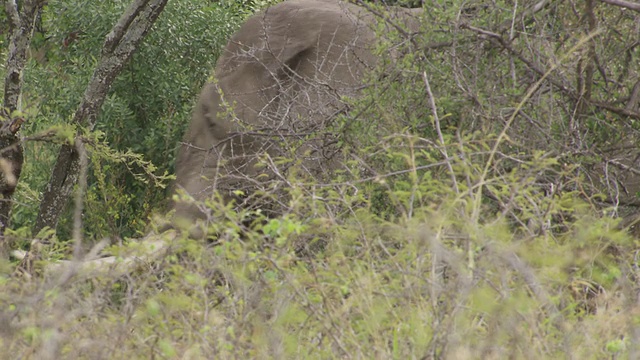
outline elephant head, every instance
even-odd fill
[[[332,134],[322,133],[328,122],[346,108],[341,97],[357,95],[362,86],[363,75],[378,62],[372,51],[376,38],[374,27],[380,19],[365,9],[343,1],[303,0],[291,0],[276,5],[251,17],[231,38],[217,62],[213,80],[205,85],[193,113],[192,121],[179,150],[176,166],[177,178],[175,187],[197,200],[203,200],[211,196],[215,190],[219,191],[225,200],[230,200],[240,191],[246,194],[259,189],[273,190],[285,177],[286,168],[275,166],[273,160],[281,156],[292,156],[314,177],[328,176],[341,162],[330,152]],[[389,13],[392,20],[417,30],[416,10],[396,8]],[[174,206],[178,216],[195,219],[203,216],[202,210],[188,203],[176,202]],[[266,166],[257,167],[261,160]]]

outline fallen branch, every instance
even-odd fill
[[[72,278],[90,278],[103,275],[107,275],[111,277],[117,277],[132,273],[153,261],[160,259],[167,251],[172,243],[177,239],[178,235],[176,231],[171,230],[160,234],[149,234],[138,242],[133,243],[128,246],[131,249],[122,254],[115,256],[101,257],[100,253],[106,244],[102,243],[97,244],[83,259],[64,260],[46,265],[44,269],[44,275],[49,278],[58,277],[56,282],[60,284],[65,283]],[[21,260],[25,259],[29,253],[22,251],[13,251],[12,255]]]

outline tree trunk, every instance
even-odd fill
[[[8,57],[6,63],[6,74],[4,86],[4,106],[0,110],[0,245],[4,246],[3,235],[9,222],[12,203],[11,199],[21,173],[23,162],[23,148],[18,134],[21,125],[24,120],[19,113],[21,106],[20,102],[22,85],[22,76],[27,60],[27,54],[34,30],[35,20],[39,15],[45,2],[44,0],[27,0],[22,2],[19,9],[16,1],[6,0],[6,11],[9,22],[10,36]]]
[[[83,100],[75,114],[73,122],[81,127],[87,127],[93,129],[98,114],[112,83],[157,19],[168,0],[135,0],[121,17],[106,38],[103,46],[101,59],[84,94]],[[61,213],[69,199],[72,190],[78,179],[79,169],[79,157],[73,145],[62,145],[55,166],[41,202],[39,212],[33,232],[36,233],[45,227],[55,228]]]

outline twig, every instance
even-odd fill
[[[441,151],[445,158],[449,158],[447,153],[446,146],[442,132],[434,97],[430,87],[429,81],[427,76],[426,71],[423,71],[423,78],[432,111],[433,119],[434,117],[435,127],[437,132],[441,147]],[[456,193],[459,193],[459,191],[454,171],[451,164],[448,160],[446,163],[451,175],[452,179],[453,186]]]

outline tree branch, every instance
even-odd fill
[[[600,0],[600,1],[608,4],[617,6],[621,7],[640,12],[640,3],[627,1],[623,0]]]
[[[640,103],[640,80],[638,81],[637,81],[632,90],[631,93],[629,100],[626,105],[625,110],[631,111],[631,112],[635,110],[639,107]]]

